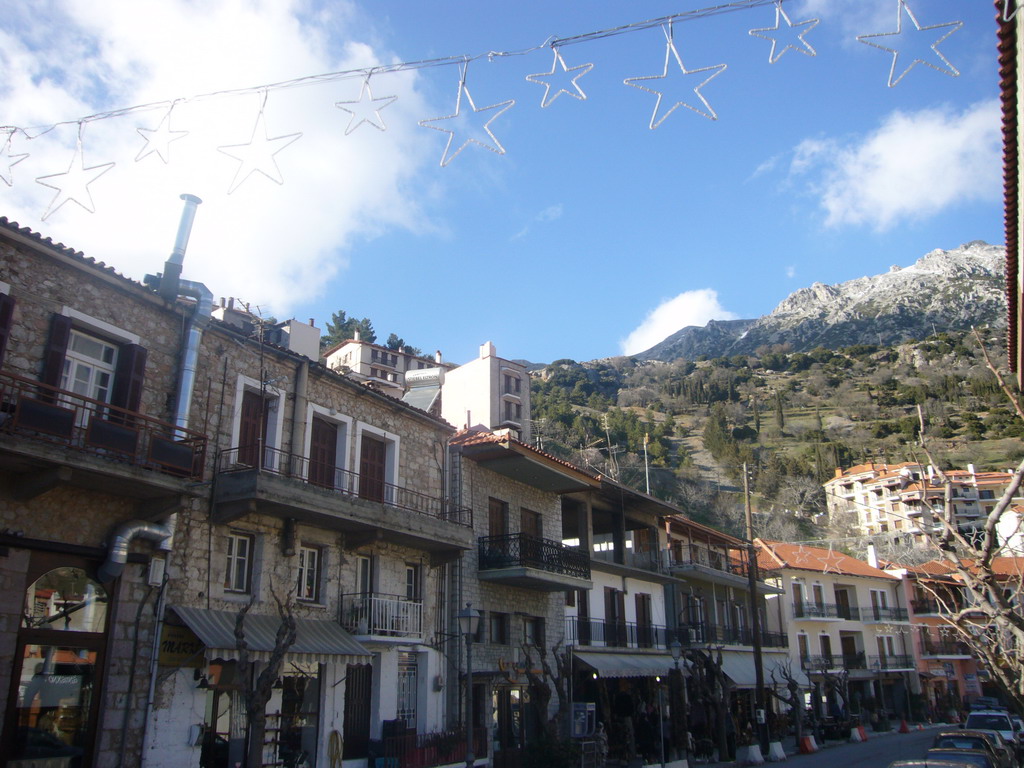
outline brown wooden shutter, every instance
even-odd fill
[[[13,323],[13,311],[15,303],[14,298],[6,294],[0,294],[0,366],[2,366],[8,339]]]
[[[386,444],[382,441],[363,433],[361,442],[360,461],[360,479],[359,494],[361,498],[377,501],[383,501],[384,497],[386,466]]]
[[[125,344],[120,347],[111,400],[111,404],[135,412],[139,411],[144,384],[145,368],[147,357],[147,350],[142,346],[135,344]]]
[[[241,411],[238,452],[238,462],[259,467],[261,448],[265,443],[267,433],[268,415],[264,399],[256,392],[245,390],[243,394]]]
[[[327,488],[336,488],[335,477],[337,451],[337,425],[315,417],[312,421],[309,463],[309,482]]]
[[[69,342],[72,322],[70,318],[56,313],[52,319],[49,339],[44,351],[41,382],[54,387],[59,387],[62,379],[65,358]]]

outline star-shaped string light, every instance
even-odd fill
[[[792,564],[796,566],[804,565],[808,560],[809,554],[801,543],[791,560]]]
[[[382,131],[386,130],[386,126],[380,114],[381,110],[388,106],[398,98],[394,95],[385,97],[374,98],[370,86],[368,77],[362,85],[358,100],[336,102],[335,106],[351,115],[350,121],[345,131],[345,135],[349,135],[363,124],[368,124]]]
[[[578,100],[586,100],[586,95],[577,82],[580,78],[590,72],[593,67],[593,62],[568,68],[558,48],[553,48],[554,58],[550,72],[526,75],[526,81],[545,85],[545,93],[541,102],[542,109],[548,107],[560,95],[564,93]],[[566,86],[571,86],[571,90]]]
[[[727,68],[726,63],[692,70],[686,69],[675,46],[670,26],[666,31],[667,40],[664,69],[662,74],[624,79],[624,84],[658,95],[649,125],[650,130],[657,129],[680,105],[712,120],[717,120],[717,115],[700,91],[703,87]],[[659,111],[669,85],[677,85],[679,80],[672,69],[673,78],[669,77],[671,58],[674,58],[682,75],[686,77],[701,76],[705,73],[712,72],[690,91],[698,97],[705,109],[702,109],[688,102],[689,90],[685,91],[686,98],[680,97],[659,117]],[[642,84],[644,81],[660,80],[667,90],[660,91]]]
[[[831,545],[828,552],[822,562],[823,567],[822,574],[832,572],[839,574],[841,572],[839,566],[842,561],[842,556],[834,552]]]
[[[137,132],[145,139],[146,143],[140,150],[135,159],[136,163],[149,155],[156,154],[166,165],[169,160],[169,145],[173,142],[185,137],[190,132],[171,130],[170,120],[173,109],[173,104],[162,119],[156,129],[137,128]]]
[[[805,39],[805,35],[818,25],[820,20],[816,18],[805,20],[794,24],[783,8],[781,2],[776,2],[776,15],[775,26],[749,30],[749,35],[772,41],[772,45],[769,57],[769,62],[774,64],[789,50],[797,51],[809,56],[816,56],[816,51]],[[778,50],[780,38],[784,41],[782,48]],[[785,26],[780,22],[785,21]]]
[[[1003,6],[1002,19],[1007,22],[1011,21],[1016,15],[1020,7],[1016,5],[1015,0],[1003,0]],[[1012,12],[1010,10],[1010,6],[1014,6]]]
[[[247,179],[256,172],[279,184],[283,184],[283,178],[274,156],[302,136],[301,132],[269,138],[265,123],[264,110],[267,96],[264,92],[263,104],[257,116],[250,141],[244,144],[218,146],[220,152],[239,161],[239,165],[228,189],[228,194],[232,193]]]
[[[506,151],[490,128],[492,122],[516,103],[513,99],[477,108],[465,83],[465,73],[463,73],[459,86],[455,113],[448,116],[425,119],[418,122],[420,126],[448,133],[449,137],[439,165],[446,166],[470,144],[473,143],[502,156]],[[432,124],[451,120],[452,129]],[[460,134],[461,141],[453,152],[452,147],[457,143],[456,133]],[[468,110],[463,110],[463,97],[469,106]],[[488,117],[484,123],[483,117]]]
[[[89,167],[85,166],[82,142],[83,125],[80,123],[75,153],[66,172],[38,177],[36,182],[58,191],[41,217],[44,221],[69,201],[76,203],[89,212],[94,213],[96,209],[88,186],[113,167],[115,163],[111,162]]]
[[[9,186],[13,186],[13,173],[11,169],[17,164],[29,156],[27,153],[21,154],[12,154],[10,150],[14,132],[13,129],[0,134],[0,179]]]
[[[899,83],[905,75],[919,63],[923,64],[943,74],[957,77],[960,73],[939,50],[938,45],[963,26],[963,21],[956,21],[922,27],[905,0],[897,0],[897,28],[895,32],[864,35],[856,36],[858,41],[891,53],[893,57],[887,86],[892,87]],[[896,40],[873,42],[874,38],[899,37],[901,48],[890,47],[881,43],[888,42],[895,44]],[[910,58],[910,63],[897,74],[901,51],[910,51],[903,59]],[[933,30],[948,29],[937,39],[923,47],[924,40],[933,40]],[[904,29],[903,24],[904,11],[912,22],[913,28]],[[939,66],[933,62],[935,56],[946,66]]]

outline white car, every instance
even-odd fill
[[[1010,716],[1006,711],[990,710],[977,710],[969,712],[962,727],[966,729],[977,729],[998,731],[1008,744],[1018,745],[1018,732]]]

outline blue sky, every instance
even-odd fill
[[[47,0],[29,4],[0,0],[0,151],[0,214],[138,278],[160,270],[173,244],[183,191],[201,196],[184,276],[207,283],[215,296],[234,296],[277,318],[315,318],[322,328],[335,309],[372,319],[381,342],[393,331],[411,344],[464,363],[489,339],[503,356],[543,362],[565,357],[583,360],[641,351],[684,325],[767,313],[790,293],[814,282],[835,283],[909,264],[929,251],[975,240],[1003,242],[995,7],[985,0],[805,0],[752,0],[719,7],[690,0],[483,3],[365,0],[360,2]],[[901,51],[891,72],[894,55],[856,38]],[[436,120],[453,116],[464,77],[459,120]],[[644,23],[676,14],[674,24]],[[85,175],[64,175],[78,162]]]

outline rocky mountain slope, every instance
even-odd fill
[[[1005,326],[1004,247],[974,241],[951,250],[933,250],[905,269],[895,266],[886,273],[833,285],[817,283],[792,293],[769,314],[753,320],[712,321],[703,327],[686,327],[634,358],[667,361],[683,358],[693,359],[701,355],[718,357],[752,353],[760,347],[787,343],[792,351],[809,351],[817,347],[835,349],[856,344],[893,344],[947,330],[964,330],[974,325]]]

